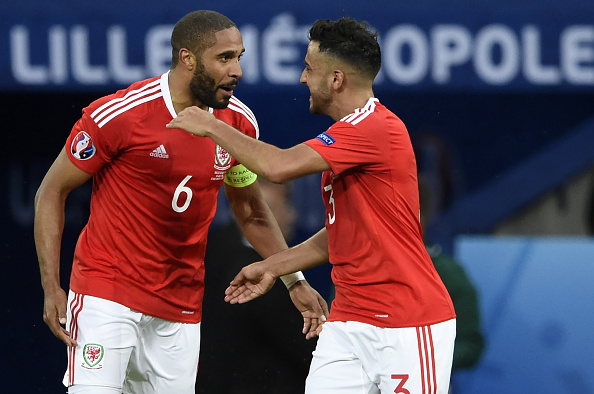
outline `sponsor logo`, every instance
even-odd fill
[[[163,144],[161,144],[158,148],[154,149],[150,154],[151,157],[165,158],[165,159],[169,158],[169,155],[167,153]]]
[[[320,134],[315,138],[321,141],[326,145],[330,145],[334,143],[335,143],[335,139],[327,133],[325,132],[324,132]]]
[[[94,344],[90,343],[85,345],[83,349],[83,358],[84,362],[81,366],[88,369],[98,369],[102,368],[101,362],[104,356],[104,347],[99,344]]]
[[[221,174],[215,170],[215,176],[213,180],[218,180],[223,179],[224,172],[229,169],[232,157],[229,153],[217,144],[215,150],[215,156],[214,169],[220,171],[225,171]]]
[[[76,159],[81,160],[87,160],[91,158],[95,154],[96,150],[90,135],[84,131],[80,131],[74,138],[71,145],[71,153]]]

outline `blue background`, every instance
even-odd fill
[[[594,377],[590,370],[594,359],[594,343],[592,339],[594,291],[591,285],[594,269],[592,258],[594,254],[594,241],[586,238],[506,237],[502,238],[463,236],[456,243],[456,255],[477,287],[481,290],[480,304],[487,341],[486,350],[480,363],[474,371],[462,373],[456,376],[454,382],[460,392],[475,393],[591,393],[594,389]]]

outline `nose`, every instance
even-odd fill
[[[233,63],[233,64],[231,68],[230,67],[229,75],[234,78],[241,78],[243,74],[241,66],[239,60],[238,60],[234,62]]]
[[[307,80],[306,79],[306,69],[304,69],[300,77],[300,83],[305,84],[306,84]]]

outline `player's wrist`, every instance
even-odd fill
[[[235,128],[221,120],[213,116],[210,121],[205,127],[205,136],[215,140],[218,144],[220,140],[226,140],[228,133],[231,133],[237,131]]]
[[[295,284],[300,281],[305,280],[305,278],[302,272],[300,271],[294,273],[281,276],[280,278],[283,282],[285,285],[287,289],[289,289]]]

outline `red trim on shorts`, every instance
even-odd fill
[[[420,332],[420,327],[416,327],[419,356],[420,364],[421,376],[421,380],[422,394],[425,394],[426,391],[425,386],[425,379],[424,374],[423,359],[424,353],[423,355],[422,345],[423,339]]]
[[[70,335],[72,336],[73,340],[77,341],[78,337],[78,314],[82,311],[83,307],[84,295],[76,294],[70,305],[71,311],[71,316],[72,316],[69,328],[70,330]],[[75,347],[68,347],[69,354],[68,373],[69,375],[68,386],[74,385],[75,359],[76,351]]]
[[[431,354],[432,369],[433,371],[433,379],[434,393],[437,393],[437,389],[436,370],[435,360],[434,349],[434,345],[432,335],[431,326],[427,326],[428,332],[430,346]]]
[[[416,327],[419,355],[421,375],[421,385],[423,394],[427,393],[434,394],[437,392],[437,388],[436,371],[433,340],[430,326],[423,326],[421,327]]]

